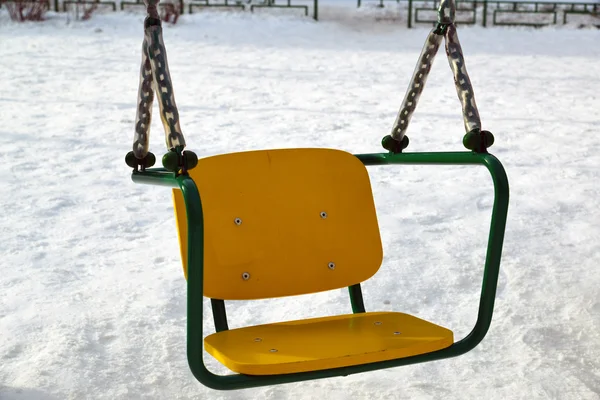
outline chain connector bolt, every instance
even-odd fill
[[[125,160],[127,165],[132,168],[137,172],[140,167],[142,171],[153,166],[156,162],[156,158],[154,154],[149,151],[144,158],[138,159],[135,155],[133,151],[131,151],[126,154]]]
[[[395,154],[400,153],[407,147],[409,143],[409,138],[404,135],[401,141],[396,140],[390,135],[386,135],[382,140],[382,144],[383,148]]]
[[[193,168],[197,166],[198,162],[198,157],[194,152],[186,150],[179,146],[179,147],[170,149],[170,151],[163,156],[162,161],[164,168],[172,172],[180,172],[184,173]]]
[[[486,153],[488,148],[492,146],[494,142],[494,137],[492,133],[484,130],[482,131],[478,129],[474,129],[471,131],[467,132],[463,138],[463,145],[468,149],[477,153]]]

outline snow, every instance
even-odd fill
[[[459,32],[484,127],[496,135],[492,151],[505,165],[511,185],[511,200],[494,320],[487,336],[478,348],[458,358],[352,376],[232,392],[216,392],[203,387],[190,374],[185,355],[185,282],[181,270],[169,189],[133,184],[123,159],[133,139],[143,17],[134,13],[95,14],[89,22],[77,22],[55,13],[44,23],[13,24],[0,9],[0,63],[3,73],[0,96],[0,203],[2,211],[0,222],[0,399],[72,399],[414,399],[600,399],[600,172],[600,111],[600,30],[556,27],[544,29],[460,27]],[[350,17],[316,23],[305,17],[213,12],[182,16],[177,25],[165,28],[165,40],[187,147],[202,156],[253,149],[299,147],[330,147],[357,153],[382,152],[379,142],[392,125],[428,30],[372,21],[370,13],[346,11]],[[370,167],[386,258],[379,273],[363,286],[367,310],[408,312],[453,329],[458,339],[468,333],[475,319],[492,197],[490,177],[482,167]],[[408,131],[411,151],[462,150],[463,128],[452,77],[444,54],[440,51]],[[315,295],[253,302],[227,302],[231,327],[350,312],[345,289]],[[163,154],[162,128],[155,115],[151,140],[154,153]],[[228,373],[207,354],[206,361],[215,372]],[[209,311],[205,331],[213,332]]]

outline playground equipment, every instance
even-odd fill
[[[186,150],[173,93],[157,9],[158,0],[147,0],[137,120],[133,148],[126,157],[134,182],[172,187],[184,273],[187,280],[187,355],[192,374],[203,384],[215,389],[237,389],[350,374],[453,357],[469,352],[485,337],[491,323],[507,215],[509,192],[507,177],[501,163],[486,150],[494,143],[492,133],[483,130],[454,23],[455,5],[453,0],[444,0],[440,5],[437,25],[429,34],[391,133],[383,138],[384,153],[354,155],[334,149],[284,149],[241,152],[198,159],[194,153]],[[394,164],[453,164],[486,166],[492,176],[495,194],[477,320],[471,332],[463,339],[455,341],[452,331],[414,316],[396,312],[366,312],[360,284],[376,273],[382,262],[382,246],[369,179],[365,166]],[[468,152],[405,153],[409,138],[405,134],[434,59],[443,39],[462,107],[466,134],[462,141]],[[352,314],[229,329],[224,300],[250,300],[313,293],[348,286]],[[149,150],[149,130],[154,90],[157,94],[169,151],[162,158],[163,168],[152,168],[156,158]],[[210,297],[216,332],[203,337],[203,297]],[[236,374],[217,375],[208,370],[203,360],[203,344],[206,351]]]

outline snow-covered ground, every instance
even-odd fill
[[[487,337],[475,350],[459,358],[338,378],[233,392],[213,392],[195,381],[187,366],[185,347],[185,282],[181,271],[169,189],[132,184],[124,159],[133,138],[143,17],[126,13],[96,15],[88,22],[67,21],[64,13],[39,24],[14,24],[0,11],[0,210],[0,396],[1,400],[124,399],[560,399],[600,399],[600,57],[600,30],[460,28],[459,32],[484,126],[497,136],[491,151],[505,164],[511,185],[511,200],[494,321]],[[316,23],[307,18],[217,12],[182,16],[177,26],[165,28],[165,38],[182,124],[190,148],[202,156],[252,149],[291,147],[332,147],[356,153],[381,152],[379,141],[391,127],[428,30],[368,21],[369,15]],[[414,167],[370,168],[386,256],[380,272],[363,286],[367,310],[396,310],[411,313],[453,329],[462,338],[474,324],[492,196],[490,178],[482,168]],[[411,151],[462,150],[463,126],[452,78],[444,53],[440,52],[409,130]],[[254,302],[228,302],[231,327],[258,323],[350,312],[346,292],[342,290],[309,296]],[[159,156],[164,151],[161,127],[155,116],[151,147]],[[206,360],[216,372],[227,372],[207,355]],[[213,329],[210,319],[204,324],[208,333]]]

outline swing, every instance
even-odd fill
[[[509,193],[507,177],[501,163],[486,150],[494,142],[491,133],[482,129],[454,24],[454,0],[441,1],[437,27],[430,32],[392,131],[383,141],[385,153],[353,155],[340,150],[307,148],[247,151],[198,159],[194,153],[186,150],[178,119],[155,0],[148,0],[134,148],[126,157],[134,182],[171,187],[184,273],[187,283],[187,357],[192,374],[203,384],[214,389],[229,390],[339,376],[454,357],[470,351],[485,337],[491,323],[507,214]],[[375,274],[382,263],[383,253],[374,202],[366,166],[391,164],[434,165],[480,165],[489,169],[494,185],[494,199],[477,321],[467,337],[456,341],[451,330],[411,315],[397,312],[366,312],[360,284]],[[462,105],[466,132],[463,142],[469,151],[453,152],[405,153],[408,142],[405,132],[442,39],[446,38],[446,49]],[[228,329],[225,300],[253,300],[313,293],[348,287],[352,314],[341,315]],[[162,157],[163,168],[151,168],[156,159],[148,150],[149,126],[153,97],[152,84],[156,89],[169,152]],[[216,333],[203,337],[203,297],[210,298]],[[204,350],[235,374],[217,375],[208,370],[203,360]]]

